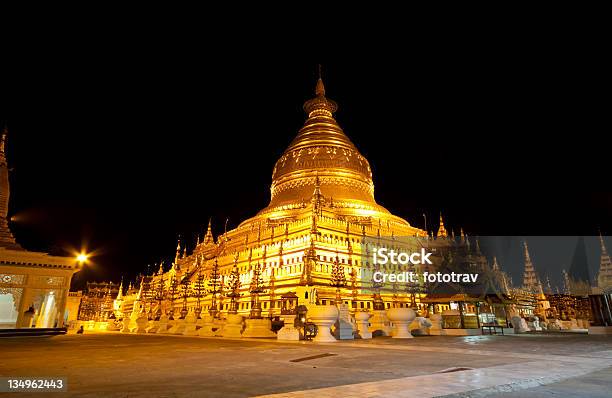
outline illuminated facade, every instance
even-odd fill
[[[8,329],[34,327],[45,328],[62,327],[68,316],[65,311],[71,279],[73,274],[78,271],[77,261],[73,258],[54,256],[43,253],[26,251],[17,243],[9,228],[7,215],[10,192],[8,168],[5,152],[5,145],[7,132],[5,127],[0,142],[0,328]]]
[[[496,262],[491,269],[476,240],[474,245],[463,231],[458,238],[448,232],[441,216],[435,237],[394,215],[375,201],[371,167],[334,119],[337,104],[326,97],[323,82],[319,78],[316,88],[316,97],[303,104],[308,119],[275,165],[272,174],[270,205],[215,240],[210,223],[204,236],[189,254],[179,241],[174,261],[168,271],[161,265],[157,273],[142,278],[139,290],[121,296],[117,318],[136,318],[146,312],[148,320],[159,319],[162,314],[181,319],[191,312],[199,314],[211,312],[222,318],[232,312],[247,316],[273,317],[282,315],[282,296],[296,294],[301,305],[343,303],[353,312],[406,307],[415,308],[422,316],[456,310],[467,324],[477,328],[480,302],[491,313],[504,320],[508,317],[506,309],[511,301],[508,278]],[[392,272],[412,271],[420,273],[440,271],[439,267],[450,272],[457,267],[486,275],[478,293],[440,289],[441,294],[431,294],[426,287],[407,283],[375,284],[372,275],[377,270]],[[374,246],[418,251],[422,247],[433,253],[434,266],[373,266],[368,260],[368,251]],[[528,312],[533,314],[534,304]]]
[[[78,320],[87,321],[93,320],[98,322],[105,321],[114,314],[114,302],[119,297],[119,293],[122,288],[121,284],[115,284],[111,282],[87,282],[86,292],[81,297],[78,313]]]
[[[463,232],[457,237],[445,227],[441,214],[435,237],[392,214],[375,201],[371,166],[345,134],[334,118],[337,104],[326,97],[323,82],[319,79],[316,86],[316,96],[303,105],[307,116],[304,125],[273,167],[269,205],[234,228],[214,238],[210,221],[203,239],[198,238],[194,250],[189,254],[181,242],[177,246],[175,258],[168,270],[161,264],[156,273],[142,277],[138,289],[132,288],[115,300],[116,327],[126,331],[162,333],[158,322],[166,317],[171,321],[207,314],[231,323],[231,316],[238,314],[253,319],[283,317],[284,297],[296,297],[298,304],[311,308],[317,304],[338,304],[352,313],[384,311],[394,308],[413,308],[422,316],[438,315],[454,322],[456,329],[479,329],[482,322],[496,322],[507,328],[513,315],[529,318],[537,314],[544,320],[549,306],[525,243],[525,271],[522,288],[512,288],[509,276],[501,270],[496,260],[490,265],[480,249],[478,239],[471,241]],[[404,283],[376,284],[372,277],[376,270],[391,272],[474,272],[482,276],[470,290],[456,284],[450,289]],[[400,248],[409,252],[416,252],[423,248],[432,253],[433,265],[377,266],[368,261],[372,247]],[[171,333],[193,333],[177,323]],[[198,324],[200,332],[209,327]]]
[[[407,221],[391,213],[375,201],[372,174],[369,164],[339,126],[333,115],[337,108],[336,103],[326,97],[323,82],[319,79],[316,86],[316,97],[303,104],[308,119],[277,162],[272,172],[271,197],[269,205],[234,229],[214,239],[210,225],[202,241],[198,242],[192,253],[188,254],[178,245],[176,258],[170,270],[157,272],[147,283],[150,293],[141,298],[141,303],[150,300],[152,307],[162,307],[165,312],[173,308],[175,314],[181,310],[185,301],[189,309],[200,304],[204,311],[214,305],[217,310],[225,312],[230,309],[230,300],[225,293],[233,270],[239,275],[240,287],[236,297],[238,313],[247,314],[253,309],[253,280],[258,275],[263,285],[257,295],[263,314],[272,316],[280,314],[281,305],[280,298],[285,293],[301,291],[300,300],[307,303],[317,301],[322,304],[336,302],[338,289],[341,300],[355,308],[372,308],[371,274],[372,268],[363,263],[362,243],[366,238],[375,239],[381,245],[394,246],[395,237],[415,237],[413,244],[417,246],[429,241],[425,231],[413,226]],[[181,284],[188,280],[192,291],[199,278],[206,278],[208,290],[215,263],[218,267],[219,279],[218,292],[214,304],[210,294],[198,300],[192,296],[182,300]],[[387,309],[392,305],[408,305],[410,300],[408,292],[382,292],[380,297]],[[164,294],[165,300],[154,301],[154,291],[162,283],[167,291],[174,283],[179,285],[176,294]],[[334,281],[343,280],[339,287]]]

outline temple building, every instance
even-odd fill
[[[189,254],[183,241],[178,243],[174,260],[168,267],[161,263],[157,272],[142,277],[138,288],[131,288],[114,301],[116,324],[104,323],[99,326],[114,330],[162,333],[194,333],[182,330],[179,321],[167,332],[161,325],[164,318],[174,323],[192,315],[198,319],[208,313],[229,323],[235,314],[248,317],[246,331],[254,318],[284,318],[288,299],[307,308],[335,304],[340,310],[340,318],[348,320],[359,312],[375,313],[370,323],[372,330],[389,328],[389,320],[380,313],[397,308],[412,308],[421,316],[444,315],[446,326],[461,329],[479,330],[480,324],[498,319],[500,325],[507,327],[512,302],[508,277],[495,261],[492,270],[480,248],[478,239],[470,239],[462,230],[458,237],[446,227],[441,213],[436,233],[431,235],[390,212],[375,201],[373,176],[369,163],[347,136],[334,118],[338,105],[326,96],[323,80],[318,79],[314,98],[305,102],[306,122],[273,167],[269,205],[244,222],[215,238],[210,221],[202,239],[198,236],[194,249]],[[462,284],[380,283],[374,281],[373,276],[376,271],[393,272],[470,272],[484,275],[478,283],[466,289]],[[371,250],[382,247],[417,252],[422,249],[432,253],[433,265],[376,265],[371,259]],[[200,335],[215,335],[204,325],[199,331]],[[533,313],[535,298],[528,312]]]
[[[7,130],[5,126],[0,139],[0,328],[7,329],[36,327],[37,328],[49,328],[62,327],[68,315],[65,310],[72,275],[79,270],[79,265],[75,258],[54,256],[45,253],[28,251],[22,248],[16,241],[8,225],[8,207],[10,194],[9,185],[9,171],[5,152],[7,135]]]
[[[369,163],[347,136],[333,117],[338,105],[326,96],[323,80],[319,79],[316,85],[315,97],[303,104],[307,117],[304,125],[273,167],[270,205],[215,240],[210,223],[203,239],[198,241],[192,253],[187,253],[179,241],[175,260],[169,270],[162,267],[145,282],[150,293],[144,292],[141,305],[151,302],[150,311],[172,311],[176,314],[180,308],[199,306],[203,310],[228,311],[232,304],[225,294],[231,274],[239,275],[240,289],[234,298],[237,312],[246,315],[257,305],[267,317],[281,313],[281,295],[297,291],[301,301],[328,304],[341,300],[353,308],[372,309],[372,266],[367,263],[362,243],[367,239],[375,239],[378,245],[397,246],[397,237],[411,237],[413,246],[434,245],[425,231],[413,226],[406,220],[391,213],[375,201],[373,177]],[[389,292],[379,294],[379,305],[389,308],[393,305],[407,305],[412,301],[409,292]],[[182,284],[195,285],[204,280],[214,294],[199,298],[182,298]],[[178,285],[174,293],[164,295],[164,305],[155,292],[161,284],[166,292],[174,284]],[[439,233],[440,238],[448,236],[442,224]],[[252,299],[255,290],[258,302]],[[211,289],[211,279],[216,281]]]
[[[338,307],[337,324],[333,333],[353,335],[342,326],[344,321],[355,329],[366,312],[373,317],[365,323],[372,332],[391,333],[389,320],[384,314],[410,309],[438,324],[438,334],[479,334],[481,325],[495,323],[496,327],[509,328],[514,317],[529,319],[538,328],[538,318],[545,321],[552,310],[534,266],[526,241],[524,245],[525,268],[522,286],[515,288],[494,257],[491,264],[480,248],[479,239],[469,238],[462,230],[458,238],[445,224],[441,213],[436,234],[414,227],[406,220],[393,214],[375,201],[372,171],[368,161],[346,135],[334,118],[338,105],[326,96],[323,82],[320,77],[316,84],[315,97],[305,102],[306,122],[273,167],[269,205],[232,229],[215,238],[210,220],[202,239],[198,235],[194,249],[188,253],[185,243],[179,240],[173,261],[149,275],[141,276],[140,281],[125,292],[120,288],[109,315],[108,293],[95,298],[96,308],[106,302],[102,316],[94,311],[81,317],[80,321],[101,324],[91,327],[140,333],[165,333],[207,336],[246,337],[270,337],[271,320],[288,326],[288,308],[305,307],[304,320],[331,307]],[[379,271],[391,273],[412,272],[479,274],[478,283],[388,283],[375,281],[373,275]],[[371,253],[374,248],[392,248],[414,253],[423,250],[432,253],[433,265],[382,265],[372,262]]]

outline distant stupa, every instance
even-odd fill
[[[581,295],[591,294],[591,282],[590,273],[588,267],[588,262],[584,237],[580,236],[578,239],[571,264],[569,270],[568,275],[570,283],[570,287],[572,294]]]
[[[523,244],[524,248],[524,256],[525,266],[523,276],[523,289],[524,289],[534,294],[543,294],[543,291],[541,283],[530,256],[528,246],[526,240]]]
[[[612,262],[608,253],[605,246],[603,238],[600,232],[600,242],[601,250],[600,263],[598,275],[597,280],[597,287],[604,291],[610,291],[612,288]]]

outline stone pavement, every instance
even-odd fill
[[[549,388],[566,383],[563,388],[571,389],[571,377],[590,377],[612,366],[612,337],[579,335],[521,336],[421,337],[407,340],[380,338],[369,341],[357,341],[317,344],[306,342],[282,343],[272,340],[236,340],[159,335],[130,335],[105,333],[61,336],[49,338],[14,338],[0,339],[0,376],[51,376],[68,378],[68,392],[60,396],[99,397],[188,397],[305,396],[351,396],[368,397],[435,396],[447,394],[471,394],[462,396],[475,396],[534,390],[547,383]],[[587,396],[594,391],[576,389],[573,396]]]
[[[436,397],[453,395],[461,393],[469,393],[461,396],[489,396],[498,392],[514,392],[568,378],[586,375],[601,367],[603,362],[569,357],[566,361],[549,363],[543,363],[538,361],[506,365],[477,369],[453,371],[422,376],[417,376],[374,382],[362,383],[317,389],[261,396],[270,398],[283,397],[310,397],[314,396],[320,398],[353,397],[412,397],[416,394],[420,397]],[[612,351],[611,356],[603,363],[608,366],[612,365]],[[579,391],[573,390],[573,396],[579,396]],[[583,391],[586,395],[590,397],[590,392]]]
[[[410,397],[418,393],[419,397],[459,396],[466,397],[502,396],[498,393],[505,392],[513,396],[519,391],[585,375],[612,366],[612,350],[597,350],[599,345],[593,339],[589,346],[570,344],[578,340],[574,336],[565,342],[563,347],[547,347],[525,343],[523,339],[531,337],[511,336],[519,346],[509,351],[500,351],[504,344],[490,346],[488,350],[480,350],[457,348],[450,348],[445,345],[438,346],[418,345],[390,345],[398,340],[382,341],[376,344],[382,348],[423,352],[440,353],[442,357],[449,353],[471,355],[496,356],[503,355],[510,364],[477,369],[449,369],[437,373],[382,381],[361,383],[262,396],[267,398],[316,396],[321,398],[336,397]],[[571,389],[571,380],[563,384],[573,397],[580,396],[591,397],[600,390],[597,386],[583,389]],[[463,342],[483,340],[489,343],[495,340],[486,340],[481,336],[463,338]],[[553,352],[563,348],[564,354],[545,354],[541,351]],[[563,338],[559,335],[545,335],[540,338]],[[560,387],[551,387],[551,389],[540,389],[542,394]],[[608,380],[608,389],[612,388],[612,381]],[[525,396],[533,396],[527,390]],[[576,355],[568,355],[572,350]],[[528,352],[538,352],[533,355]],[[364,345],[358,343],[350,345]]]
[[[559,398],[573,398],[577,396],[587,396],[590,398],[609,398],[612,394],[611,390],[612,378],[612,366],[600,371],[598,371],[582,376],[542,386],[518,391],[502,392],[495,394],[491,394],[481,395],[476,393],[460,394],[456,397],[471,397],[475,398],[484,396],[488,396],[492,398],[548,398],[552,397]]]

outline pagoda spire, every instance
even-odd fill
[[[315,91],[316,96],[325,96],[325,89],[324,84],[322,78],[322,67],[320,63],[318,66],[318,73],[319,73]]]
[[[608,255],[601,231],[599,231],[599,235],[601,250],[602,255]]]
[[[315,89],[315,98],[312,99],[305,102],[303,107],[309,117],[324,117],[333,119],[332,115],[336,111],[338,107],[336,103],[326,97],[326,92],[321,73],[321,68],[319,64],[319,77],[318,77]]]
[[[319,213],[322,205],[324,201],[324,198],[321,192],[321,188],[320,179],[317,171],[317,173],[315,176],[315,185],[312,198],[311,201],[313,208],[313,212]]]
[[[492,270],[495,271],[499,271],[500,269],[499,264],[498,264],[496,256],[495,255],[493,259]]]
[[[526,241],[524,241],[524,255],[525,261],[531,263],[531,260],[528,248],[528,245]]]
[[[315,267],[317,263],[317,256],[315,244],[312,236],[311,236],[309,248],[305,250],[304,257],[304,265],[300,281],[300,285],[312,285],[312,272]]]
[[[445,228],[443,220],[442,214],[440,211],[440,215],[439,228],[437,232],[437,237],[444,237],[444,238],[448,236],[448,234]]]
[[[203,243],[206,245],[209,244],[214,243],[214,239],[212,231],[212,218],[209,218],[209,221],[207,231],[205,235]]]
[[[6,125],[5,124],[0,137],[0,248],[5,248],[15,250],[22,250],[22,248],[17,244],[13,235],[9,228],[8,221],[8,208],[10,195],[9,172],[6,156],[6,143],[8,132]]]
[[[178,261],[181,255],[181,244],[180,235],[177,242],[176,252],[175,254],[174,265],[178,264]]]
[[[539,293],[541,289],[541,285],[534,266],[529,253],[528,245],[525,240],[523,244],[524,248],[524,254],[525,266],[523,276],[523,288],[535,294]]]
[[[601,248],[600,265],[598,274],[597,279],[597,286],[601,289],[607,292],[612,286],[612,262],[606,248],[601,231],[600,232],[600,242]]]
[[[117,300],[122,300],[123,296],[123,276],[121,279],[120,285],[118,289],[118,293],[116,299]]]

